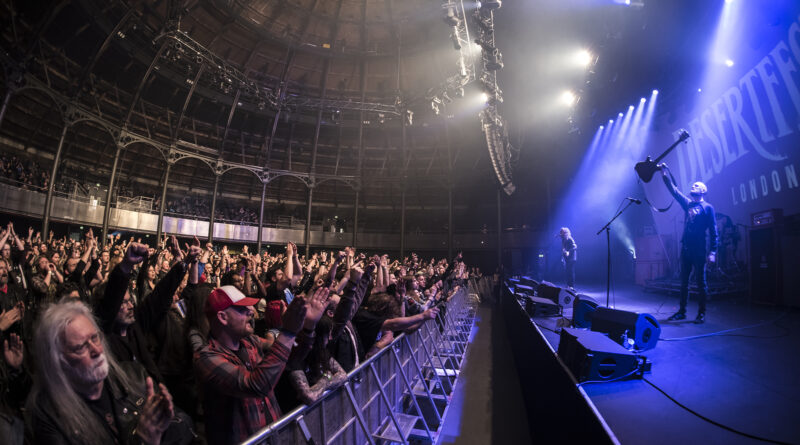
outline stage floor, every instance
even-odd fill
[[[698,306],[690,301],[687,320],[671,322],[665,320],[678,309],[678,297],[646,293],[640,287],[616,288],[612,295],[611,308],[648,313],[658,318],[662,328],[661,340],[654,349],[643,353],[652,363],[652,371],[644,377],[691,410],[716,422],[748,434],[776,441],[800,444],[800,310],[751,304],[746,297],[708,301],[706,324],[693,324]],[[585,391],[622,444],[672,444],[681,443],[740,444],[763,443],[716,426],[680,407],[643,379],[582,385]],[[534,318],[554,350],[558,349],[557,318]],[[596,299],[601,305],[605,304],[605,286],[577,290]],[[718,335],[689,339],[685,338],[732,330]],[[564,316],[571,318],[571,309]]]

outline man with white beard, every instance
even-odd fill
[[[79,301],[50,305],[43,314],[35,335],[35,354],[38,364],[33,391],[28,401],[27,424],[34,444],[136,444],[187,443],[192,439],[191,424],[187,416],[173,407],[172,398],[164,384],[155,388],[152,380],[141,366],[135,363],[120,364],[105,352],[105,339],[87,306]]]

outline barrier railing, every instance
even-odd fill
[[[439,431],[446,414],[468,345],[468,337],[474,322],[475,304],[463,285],[440,312],[436,319],[427,321],[415,332],[398,336],[392,343],[351,371],[344,383],[328,391],[312,405],[302,405],[266,427],[242,444],[342,444],[388,442],[407,443],[438,443]]]

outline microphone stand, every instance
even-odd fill
[[[610,286],[611,274],[611,267],[612,263],[611,261],[610,238],[610,225],[629,207],[633,204],[633,200],[628,200],[627,205],[623,207],[620,211],[597,232],[596,235],[598,235],[604,231],[606,232],[607,244],[607,282],[606,303],[606,307],[609,307]]]

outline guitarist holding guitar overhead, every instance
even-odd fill
[[[699,307],[695,322],[699,324],[705,322],[706,299],[708,292],[706,277],[706,261],[714,263],[718,244],[718,234],[714,208],[704,200],[704,195],[708,192],[705,184],[701,182],[693,183],[690,190],[691,199],[678,190],[666,164],[659,164],[665,185],[684,211],[685,215],[684,231],[681,240],[680,266],[681,288],[680,310],[667,319],[673,321],[685,319],[688,300],[688,287],[690,274],[694,269],[694,276],[698,292],[698,301]],[[706,231],[710,239],[707,244]]]

